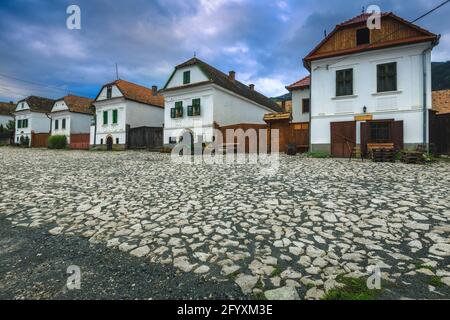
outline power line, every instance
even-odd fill
[[[450,2],[450,0],[447,0],[415,19],[409,23],[413,24],[427,16],[439,9]],[[395,31],[385,36],[370,44],[371,45],[377,44],[378,43],[390,37],[405,28],[407,27],[403,25],[402,25]],[[349,58],[348,56],[345,57],[331,64],[327,65],[329,67],[341,62]]]
[[[55,90],[62,92],[66,92],[68,90],[59,88],[53,86],[40,83],[32,81],[22,79],[4,74],[0,73],[0,76],[6,78],[7,78],[18,81],[34,85],[35,86],[43,87],[48,89]]]

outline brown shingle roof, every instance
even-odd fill
[[[56,101],[51,99],[35,96],[30,96],[18,102],[18,104],[22,102],[27,102],[30,108],[30,110],[35,112],[50,113],[52,109],[55,102]]]
[[[56,101],[59,101],[64,100],[64,101],[68,108],[70,112],[80,113],[87,114],[93,114],[93,111],[91,107],[94,100],[89,98],[78,96],[72,95],[68,95]]]
[[[443,114],[450,113],[450,90],[442,90],[438,91],[434,91],[432,92],[433,102],[433,110],[434,110],[439,114]]]
[[[13,103],[0,102],[0,115],[8,116],[12,116],[12,114],[14,111],[16,107],[17,106]]]
[[[106,86],[116,85],[125,98],[131,100],[142,103],[162,108],[164,108],[164,97],[158,93],[154,96],[152,89],[133,83],[123,80],[117,80],[113,82],[105,85],[104,85],[100,91],[101,92]]]
[[[304,89],[310,87],[310,76],[308,76],[286,87],[287,90],[292,91],[298,89]]]
[[[198,65],[205,75],[209,80],[209,82],[206,81],[178,87],[166,89],[170,79],[167,83],[163,90],[164,91],[171,91],[188,87],[203,85],[209,83],[213,83],[223,88],[233,92],[268,108],[276,112],[283,111],[276,103],[276,102],[263,95],[255,90],[250,89],[250,87],[236,80],[231,80],[229,76],[208,64],[197,58],[193,58],[177,66],[176,66],[173,74],[179,69],[190,66]]]

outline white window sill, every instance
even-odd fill
[[[402,93],[404,91],[400,90],[398,90],[396,91],[379,92],[372,93],[372,96],[382,96],[397,95]]]
[[[349,95],[345,96],[337,96],[332,98],[332,100],[341,100],[354,99],[358,97],[358,95]]]

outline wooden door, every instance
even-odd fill
[[[353,149],[356,145],[356,121],[351,121],[349,122],[335,122],[331,123],[331,150],[332,156],[339,158],[346,158],[350,157]]]

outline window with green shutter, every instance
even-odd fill
[[[183,74],[183,84],[190,84],[190,71],[185,71]]]
[[[183,116],[183,102],[179,101],[181,102],[176,102],[175,105],[175,118],[182,118]]]
[[[103,124],[106,125],[108,124],[108,111],[103,111]]]
[[[193,112],[193,116],[200,116],[201,114],[201,100],[199,99],[193,99],[192,102]]]
[[[55,120],[55,130],[58,130],[59,128],[59,121],[57,120]]]
[[[176,112],[175,108],[171,108],[170,111],[171,116],[172,120],[174,118],[176,118]]]
[[[66,118],[62,119],[62,129],[66,129],[66,119],[64,119]]]
[[[17,127],[18,129],[22,128],[22,120],[18,120],[17,123]]]
[[[188,116],[191,117],[193,116],[193,106],[189,106],[187,107],[188,111]]]
[[[345,70],[340,70],[336,72],[336,95],[337,97],[342,96],[348,96],[353,95],[353,69],[347,69]]]
[[[117,124],[118,122],[118,110],[113,110],[113,124]]]
[[[377,66],[377,92],[382,92],[397,91],[397,63],[393,63],[383,64]]]

